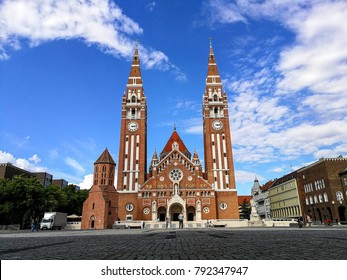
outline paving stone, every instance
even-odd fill
[[[20,259],[44,260],[49,259],[82,259],[95,259],[144,260],[148,259],[179,260],[193,259],[214,260],[232,259],[241,260],[281,260],[294,259],[303,260],[307,259],[318,260],[347,260],[347,227],[323,227],[321,228],[302,229],[296,228],[222,228],[152,229],[145,230],[135,229],[121,230],[117,229],[107,230],[81,231],[45,231],[32,233],[31,231],[7,232],[0,232],[0,260]]]

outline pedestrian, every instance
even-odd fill
[[[299,228],[302,228],[303,226],[303,218],[301,217],[299,217],[297,221],[298,223]]]
[[[166,217],[166,229],[170,228],[169,227],[170,222],[170,218],[168,217]]]
[[[183,229],[183,213],[181,212],[178,217],[179,223],[179,228],[182,229]]]
[[[335,219],[336,225],[338,225],[338,218],[336,216]]]
[[[35,219],[32,219],[31,226],[31,230],[33,233],[36,229],[35,223]]]
[[[142,221],[141,224],[141,228],[144,229],[145,229],[145,221]]]
[[[306,221],[309,226],[310,227],[311,227],[312,221],[312,219],[309,213],[308,215],[307,213],[306,217]]]

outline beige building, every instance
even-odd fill
[[[296,172],[294,172],[277,179],[268,192],[268,196],[270,201],[271,215],[274,220],[279,219],[295,219],[303,215],[302,207],[300,201],[297,181],[296,178]]]

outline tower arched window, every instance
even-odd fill
[[[218,99],[219,99],[217,94],[214,94],[213,99],[213,101],[218,101]]]
[[[137,99],[136,101],[136,97],[134,94],[131,98],[131,102],[134,103],[136,103]]]

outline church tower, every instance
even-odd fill
[[[138,46],[136,45],[125,93],[122,98],[122,114],[121,119],[120,142],[118,168],[117,191],[125,193],[134,193],[138,191],[140,185],[144,183],[146,171],[147,145],[147,109],[146,98],[144,94],[143,84],[141,74],[140,63],[138,51]]]
[[[233,159],[228,109],[227,94],[223,92],[221,80],[212,46],[210,42],[210,47],[208,61],[208,67],[205,91],[203,98],[203,109],[202,107],[203,117],[204,147],[204,156],[205,170],[208,182],[212,185],[217,194],[220,199],[225,199],[221,202],[220,209],[216,211],[220,213],[219,218],[231,218],[224,214],[230,211],[219,211],[227,208],[231,204],[233,208],[237,207],[237,196],[235,180]],[[238,218],[236,214],[232,217]],[[225,202],[229,199],[229,203]],[[234,208],[231,212],[235,212]]]
[[[84,229],[102,229],[111,228],[118,214],[117,207],[118,195],[114,186],[115,169],[116,165],[112,157],[107,148],[106,148],[94,164],[94,172],[93,185],[90,190],[88,196],[83,205],[81,228]]]

